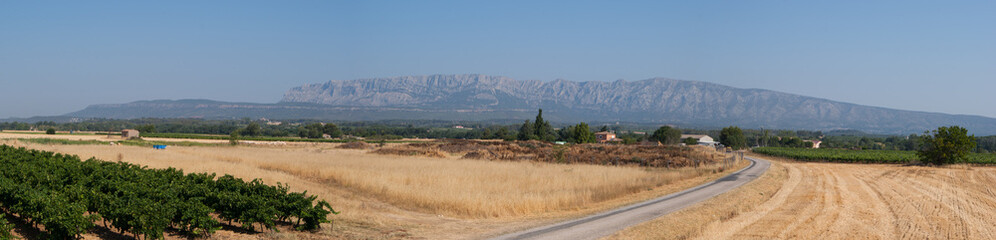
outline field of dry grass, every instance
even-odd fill
[[[473,238],[605,209],[677,191],[714,179],[727,173],[716,171],[720,166],[712,165],[697,168],[657,169],[579,164],[557,164],[515,161],[494,161],[463,159],[458,155],[450,155],[443,158],[407,157],[371,154],[367,150],[339,149],[337,144],[310,144],[275,147],[253,146],[212,146],[186,147],[172,146],[163,152],[141,147],[100,145],[43,145],[8,140],[4,143],[113,161],[119,160],[157,168],[174,167],[190,172],[212,172],[246,178],[260,178],[269,183],[288,183],[294,191],[307,191],[329,201],[342,214],[334,216],[335,224],[317,234],[275,233],[263,237],[375,239],[408,238],[446,239]]]
[[[615,239],[683,239],[688,238],[709,239],[996,239],[996,194],[993,185],[996,180],[996,168],[963,166],[933,167],[889,165],[815,163],[780,161],[775,163],[785,169],[768,173],[781,173],[784,182],[771,181],[777,188],[774,195],[761,203],[756,195],[746,194],[752,192],[771,192],[773,188],[750,184],[706,202],[702,205],[627,230],[616,235]],[[755,202],[755,206],[737,211],[739,202]],[[695,223],[684,227],[686,220]],[[680,213],[696,215],[690,218]],[[717,209],[708,205],[724,206]]]

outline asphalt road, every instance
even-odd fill
[[[639,203],[582,218],[539,227],[496,237],[495,240],[516,239],[563,239],[567,240],[598,239],[607,236],[631,226],[646,222],[695,204],[736,188],[761,176],[770,167],[770,162],[759,158],[744,157],[753,163],[748,167],[719,179],[676,193]]]

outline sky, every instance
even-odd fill
[[[742,88],[760,88],[853,103],[899,109],[996,117],[996,1],[505,1],[0,1],[0,118],[62,115],[90,105],[160,99],[208,99],[224,101],[275,103],[292,87],[331,80],[435,74],[475,74],[500,75],[522,80],[633,81],[657,77],[710,82]]]

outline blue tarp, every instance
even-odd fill
[[[166,146],[168,145],[154,145],[153,148],[156,149],[166,149]]]

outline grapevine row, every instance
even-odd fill
[[[278,184],[274,186],[264,184],[258,179],[247,182],[229,175],[218,177],[214,174],[197,173],[186,174],[176,169],[154,169],[127,163],[101,161],[93,158],[83,161],[74,156],[0,145],[0,206],[35,225],[42,225],[51,238],[77,238],[97,222],[121,232],[149,238],[162,238],[165,230],[172,228],[194,236],[211,234],[221,226],[219,220],[240,224],[244,228],[254,230],[256,225],[274,230],[277,222],[291,223],[299,230],[315,230],[326,220],[329,214],[337,214],[325,200],[315,202],[317,196],[308,196],[306,192],[290,192],[286,185]]]
[[[753,152],[772,156],[790,158],[803,161],[823,161],[834,162],[857,163],[909,163],[918,160],[916,152],[912,151],[878,150],[821,149],[799,148],[773,147],[759,147],[752,150]],[[996,154],[973,153],[969,155],[968,163],[985,164],[991,164],[996,163]]]

